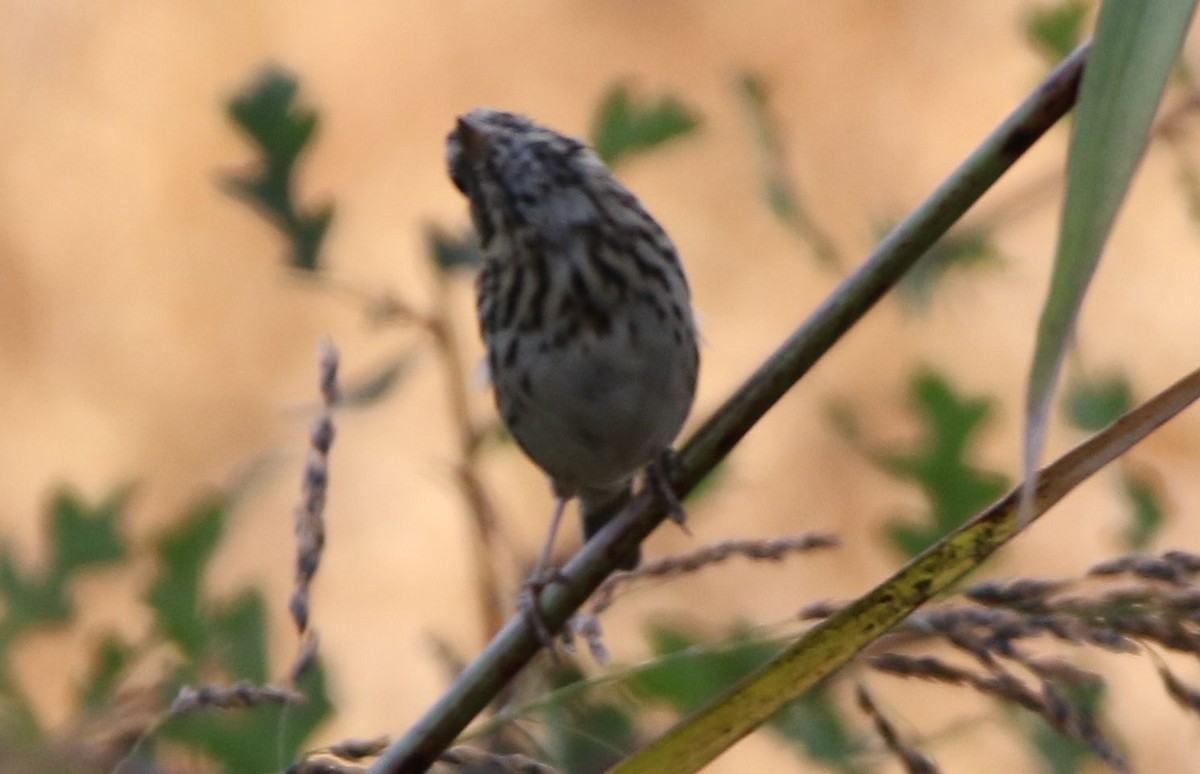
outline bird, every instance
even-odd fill
[[[687,279],[678,253],[668,234],[584,141],[559,133],[520,114],[482,107],[459,116],[446,141],[446,162],[451,181],[466,198],[483,259],[476,284],[476,306],[498,413],[509,433],[530,460],[548,476],[555,499],[550,529],[529,583],[544,580],[566,503],[578,499],[585,540],[590,539],[630,501],[635,480],[643,470],[668,500],[671,514],[682,524],[682,510],[665,483],[673,445],[694,403],[699,367],[698,336]],[[636,548],[616,562],[621,569],[635,568],[641,552]]]

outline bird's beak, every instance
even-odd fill
[[[458,116],[457,121],[457,127],[456,131],[461,149],[468,158],[475,160],[482,158],[488,149],[488,138],[486,132],[473,122],[469,116]]]

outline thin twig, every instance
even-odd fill
[[[936,774],[940,770],[933,761],[918,750],[904,742],[891,721],[882,711],[864,684],[860,683],[856,687],[856,701],[859,707],[871,720],[877,732],[883,740],[888,750],[899,759],[908,774]]]

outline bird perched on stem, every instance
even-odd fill
[[[682,510],[664,485],[671,446],[692,407],[700,361],[687,281],[675,248],[664,230],[586,144],[513,113],[481,108],[461,116],[447,139],[447,165],[454,184],[466,195],[484,258],[477,286],[477,306],[496,403],[503,422],[525,453],[549,476],[556,499],[550,531],[522,604],[535,612],[537,591],[544,585],[555,536],[566,502],[574,496],[580,504],[585,540],[592,536],[630,501],[634,477],[644,468],[682,524]],[[620,558],[619,566],[630,570],[640,561],[637,551]]]

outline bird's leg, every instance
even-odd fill
[[[646,471],[647,485],[659,500],[666,506],[669,518],[683,530],[685,534],[691,534],[686,524],[686,511],[671,485],[671,479],[680,466],[676,451],[668,447],[653,458],[647,466]]]
[[[534,569],[524,584],[518,604],[519,608],[528,618],[542,644],[552,652],[554,639],[540,611],[540,599],[542,591],[551,583],[565,579],[559,568],[549,567],[557,533],[570,495],[555,488],[555,504],[548,534]]]

